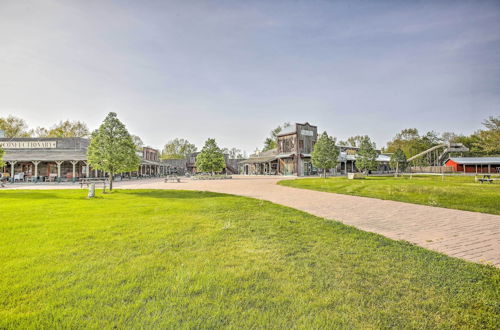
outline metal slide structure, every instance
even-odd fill
[[[418,162],[418,159],[422,161],[426,160],[427,165],[437,166],[441,166],[447,160],[449,153],[462,152],[466,152],[470,150],[461,143],[443,143],[430,148],[418,154],[411,157],[406,161],[411,162]]]

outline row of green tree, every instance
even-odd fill
[[[450,132],[439,134],[433,131],[420,135],[416,128],[402,129],[380,152],[391,154],[390,167],[397,171],[404,171],[408,166],[407,159],[432,147],[444,143],[462,143],[471,150],[463,155],[468,156],[477,156],[500,155],[500,116],[496,117],[492,116],[482,122],[484,127],[469,135],[457,134]],[[326,169],[335,168],[339,153],[339,146],[348,146],[358,148],[356,163],[357,168],[363,171],[375,170],[377,166],[376,159],[378,154],[375,143],[366,135],[358,135],[350,137],[346,140],[337,141],[324,132],[318,139],[313,151],[312,158],[313,165],[326,173]],[[264,141],[263,151],[270,150],[277,147],[277,136],[286,128],[290,126],[288,122],[277,127],[270,132],[270,136]]]
[[[38,137],[42,138],[46,137],[53,138],[76,137],[89,137],[90,133],[88,127],[84,122],[78,121],[60,121],[59,123],[52,126],[50,128],[38,127],[34,129],[30,129],[24,119],[10,115],[4,118],[0,117],[0,130],[4,131],[4,136],[8,138]]]
[[[311,159],[313,166],[323,171],[323,176],[326,177],[326,172],[330,169],[335,168],[337,165],[340,152],[340,149],[337,144],[335,138],[328,135],[326,131],[320,135],[314,147],[311,155]],[[377,164],[376,160],[378,156],[375,143],[367,136],[364,136],[359,139],[358,146],[359,147],[356,160],[356,167],[363,172],[372,171],[377,169]]]
[[[495,117],[491,116],[482,122],[483,128],[476,131],[470,135],[457,134],[452,132],[445,132],[441,134],[431,131],[421,135],[416,128],[404,129],[395,136],[381,151],[387,153],[394,153],[399,149],[403,151],[407,158],[415,155],[441,143],[462,143],[471,150],[465,156],[477,156],[500,155],[500,116]],[[290,126],[289,121],[282,125],[278,126],[271,131],[269,136],[265,139],[262,151],[273,149],[277,147],[277,136],[286,128]],[[369,137],[365,135],[358,135],[349,137],[345,140],[339,140],[337,145],[342,146],[360,147]]]
[[[452,132],[446,132],[441,134],[431,131],[421,136],[416,128],[405,129],[396,135],[392,140],[388,142],[384,152],[392,153],[400,149],[404,152],[407,157],[410,157],[426,150],[436,145],[444,143],[462,143],[471,150],[464,155],[471,156],[477,156],[500,155],[500,116],[496,117],[492,116],[482,122],[483,128],[476,131],[470,135],[456,134]]]
[[[190,154],[197,152],[197,147],[185,139],[180,138],[176,138],[167,142],[162,150],[161,155],[162,159],[183,159]],[[234,147],[232,148],[222,148],[221,151],[223,154],[227,154],[230,159],[242,159],[247,158],[246,152]]]

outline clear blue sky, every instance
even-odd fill
[[[341,139],[358,134],[369,134],[381,147],[402,128],[415,127],[423,132],[429,130],[470,133],[479,128],[484,117],[500,114],[500,1],[158,1],[33,1],[1,0],[0,5],[0,116],[11,114],[25,118],[31,126],[47,126],[64,119],[85,120],[92,129],[98,125],[109,111],[115,111],[133,134],[140,135],[147,144],[160,148],[167,140],[177,137],[186,138],[200,146],[207,137],[215,137],[222,147],[237,147],[250,151],[260,146],[272,128],[285,121],[309,122]]]

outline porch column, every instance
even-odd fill
[[[488,172],[490,175],[491,171],[491,164],[488,164]]]
[[[15,173],[15,169],[14,167],[17,162],[18,161],[10,161],[8,162],[11,166],[11,180],[13,183]]]
[[[76,163],[77,165],[78,161],[70,161],[72,165],[72,177],[73,179],[76,178],[76,172],[75,174]]]
[[[84,161],[85,171],[85,176],[88,177],[89,177],[89,173],[90,171],[89,166],[87,161]]]
[[[40,162],[41,161],[32,161],[32,162],[34,165],[35,166],[34,175],[35,178],[38,178],[38,166]]]
[[[57,166],[58,179],[62,178],[61,177],[61,164],[65,161],[55,161],[55,162]]]
[[[475,170],[476,174],[478,173],[477,168],[477,163],[475,166]]]

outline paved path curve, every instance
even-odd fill
[[[117,188],[132,189],[175,189],[198,190],[234,194],[261,199],[288,206],[322,217],[339,221],[366,231],[377,233],[396,240],[405,240],[426,248],[471,261],[492,264],[500,268],[500,216],[474,212],[456,210],[362,197],[299,189],[277,185],[276,183],[284,178],[276,177],[259,177],[237,176],[231,180],[193,180],[185,179],[180,183],[165,183],[160,179],[143,180],[117,183]],[[31,189],[75,188],[75,185],[64,185],[47,185],[29,186],[23,185],[11,186],[12,188]]]

